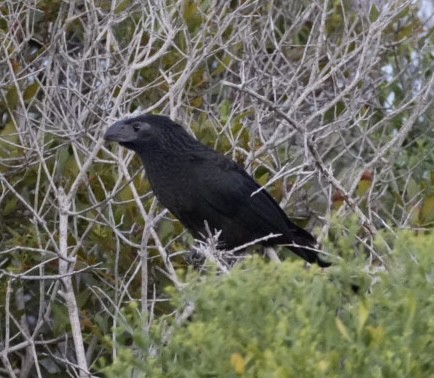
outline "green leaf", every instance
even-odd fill
[[[367,305],[364,301],[362,301],[359,303],[358,314],[358,332],[359,334],[362,330],[365,324],[368,319],[369,315],[369,309]]]
[[[427,225],[434,221],[434,194],[431,194],[425,198],[422,204],[421,209],[419,215],[419,220],[421,225]]]
[[[378,18],[380,14],[379,10],[375,4],[371,3],[371,8],[369,16],[369,18],[371,22],[375,22]]]
[[[26,87],[26,88],[24,91],[23,97],[26,102],[27,102],[33,99],[36,95],[40,87],[39,83],[36,82],[32,84]]]
[[[342,321],[339,317],[336,317],[335,319],[335,323],[337,328],[339,332],[346,340],[350,342],[352,341],[350,337],[347,329]]]
[[[18,104],[19,100],[18,92],[16,87],[15,86],[11,86],[8,91],[6,95],[6,101],[8,108],[10,111],[15,109]]]
[[[5,217],[13,213],[15,210],[17,206],[17,203],[18,201],[16,197],[12,197],[11,199],[7,201],[3,209],[2,213]]]

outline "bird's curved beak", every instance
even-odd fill
[[[119,143],[126,143],[135,141],[136,136],[132,128],[127,125],[124,121],[119,121],[110,126],[104,135],[104,139],[108,141],[115,141]]]

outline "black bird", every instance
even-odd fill
[[[272,234],[280,234],[260,243],[265,246],[285,245],[302,258],[310,263],[316,262],[321,267],[330,266],[313,249],[318,244],[312,235],[290,221],[284,212],[271,196],[254,181],[241,166],[225,156],[194,139],[182,126],[172,121],[167,116],[153,115],[143,115],[119,121],[112,125],[107,131],[104,138],[109,141],[115,141],[127,148],[134,151],[140,156],[152,188],[158,200],[193,233],[194,237],[203,239],[206,234],[205,220],[211,231],[220,230],[219,246],[226,249],[231,249]]]

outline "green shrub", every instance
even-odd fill
[[[117,330],[120,340],[118,359],[103,371],[110,377],[130,376],[147,377],[333,377],[434,377],[434,290],[434,256],[432,252],[433,235],[412,235],[404,232],[399,238],[389,259],[387,272],[370,272],[354,264],[343,263],[324,272],[315,267],[307,271],[300,262],[285,262],[279,265],[265,262],[258,257],[249,258],[225,276],[209,274],[203,277],[192,274],[189,286],[181,293],[171,293],[179,315],[191,303],[196,308],[190,318],[180,322],[169,316],[155,320],[146,333],[131,308],[125,311],[127,321]],[[358,282],[358,294],[352,290],[350,282]]]

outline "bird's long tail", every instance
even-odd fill
[[[314,237],[308,232],[303,229],[296,226],[298,228],[292,232],[287,238],[292,242],[288,243],[288,248],[306,261],[310,263],[317,263],[321,267],[327,267],[332,264],[323,259],[318,251],[318,243]]]
[[[289,249],[309,263],[316,263],[321,267],[327,267],[331,265],[331,263],[324,260],[314,249],[316,249],[315,246],[309,247],[304,247],[292,245],[288,245]]]

